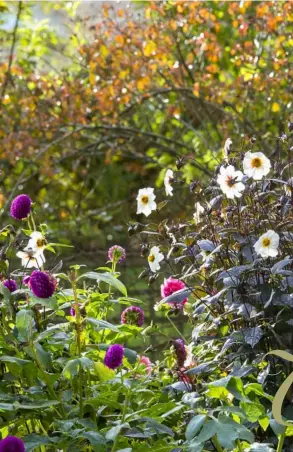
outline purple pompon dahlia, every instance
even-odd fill
[[[32,202],[29,196],[25,194],[22,194],[18,196],[12,201],[10,212],[12,217],[18,220],[21,220],[27,218],[31,210],[31,206]]]
[[[115,344],[111,346],[110,346],[107,351],[104,359],[104,363],[107,367],[111,369],[115,369],[121,366],[122,364],[124,353],[124,347],[119,344]]]
[[[0,441],[0,452],[25,452],[25,449],[23,441],[21,439],[14,436],[7,436],[6,438]]]
[[[182,339],[177,339],[173,341],[173,345],[175,350],[176,358],[178,367],[183,367],[186,359],[187,355],[184,342]]]
[[[32,292],[36,297],[41,298],[50,298],[53,294],[56,288],[57,283],[54,277],[48,273],[42,271],[36,270],[32,272],[29,281],[29,286]]]
[[[12,279],[8,279],[3,281],[3,285],[11,292],[12,292],[16,291],[18,287],[16,281]]]
[[[112,262],[119,263],[123,262],[126,258],[126,252],[124,248],[118,245],[113,245],[108,251],[108,259]]]
[[[139,327],[143,326],[144,320],[144,311],[140,308],[136,306],[130,306],[123,311],[121,315],[121,323],[123,324],[127,324],[136,325]]]

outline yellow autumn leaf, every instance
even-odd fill
[[[101,44],[100,49],[100,53],[102,57],[106,58],[109,54],[108,48],[103,44]]]
[[[147,42],[144,47],[143,52],[145,56],[150,56],[155,52],[157,47],[155,42],[151,40]]]

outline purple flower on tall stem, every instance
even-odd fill
[[[6,438],[0,441],[0,452],[25,452],[25,449],[23,441],[19,438],[14,436],[7,436]]]
[[[12,202],[11,206],[10,211],[12,217],[18,220],[21,220],[27,218],[30,213],[31,209],[31,206],[32,202],[29,196],[25,194],[21,194],[16,197]]]
[[[11,292],[12,292],[16,291],[18,287],[16,281],[12,279],[8,279],[3,281],[3,285]]]
[[[178,367],[183,367],[187,356],[187,353],[185,347],[184,341],[181,339],[177,339],[173,341],[173,346],[174,346],[177,363]]]
[[[143,325],[144,321],[144,311],[140,308],[136,306],[130,306],[123,311],[121,315],[121,323],[123,324],[127,324],[136,325],[140,327]]]
[[[56,288],[57,283],[54,277],[48,273],[42,271],[36,270],[32,272],[32,273],[29,279],[29,286],[32,292],[36,297],[41,298],[50,298],[53,294]]]
[[[126,252],[124,248],[118,245],[113,245],[108,251],[108,259],[112,262],[116,263],[120,263],[124,261],[126,258]]]
[[[75,309],[72,307],[70,309],[70,316],[71,316],[75,317],[76,313]]]
[[[115,344],[111,346],[110,346],[107,351],[104,359],[104,363],[107,367],[111,369],[115,369],[121,366],[122,364],[124,353],[124,347],[119,344]]]

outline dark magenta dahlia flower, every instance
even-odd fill
[[[0,452],[25,452],[25,449],[23,441],[21,439],[14,436],[7,436],[6,438],[0,441]]]
[[[18,287],[16,281],[12,279],[8,279],[3,281],[3,285],[11,292],[12,292],[16,291]]]
[[[31,210],[31,206],[32,202],[29,196],[25,194],[21,194],[16,197],[12,202],[11,206],[10,211],[12,217],[18,220],[21,220],[27,218]]]
[[[110,346],[107,351],[104,359],[104,363],[107,367],[111,369],[115,369],[121,366],[122,364],[124,353],[124,348],[122,345],[118,344],[113,344],[115,345]]]
[[[183,367],[187,356],[187,353],[185,347],[184,341],[181,339],[177,339],[173,341],[173,346],[174,346],[177,363],[178,367]]]
[[[140,327],[143,325],[144,321],[144,312],[140,307],[134,306],[130,306],[123,311],[121,315],[121,323],[123,324],[127,324],[136,325]]]
[[[112,262],[119,263],[123,262],[126,258],[126,252],[124,248],[118,245],[113,245],[108,251],[108,259]]]
[[[42,271],[36,270],[31,273],[28,284],[31,290],[34,295],[39,298],[50,298],[54,294],[56,287],[57,283],[54,277],[48,273]]]

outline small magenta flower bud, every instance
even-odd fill
[[[113,245],[108,251],[108,259],[112,262],[119,263],[123,262],[126,258],[126,253],[124,248],[118,245]]]
[[[110,346],[107,351],[104,359],[104,363],[107,367],[111,369],[115,369],[121,366],[122,364],[124,353],[124,347],[119,344],[115,344],[111,346]]]
[[[184,342],[182,339],[177,339],[173,341],[173,345],[175,350],[176,358],[178,367],[183,367],[186,359],[187,355]]]
[[[10,212],[12,217],[18,220],[21,220],[27,218],[31,210],[31,206],[32,202],[29,196],[25,194],[22,194],[18,196],[12,201]]]
[[[11,279],[6,279],[8,280],[3,281],[3,285],[11,292],[12,292],[16,291],[18,287],[17,288],[17,284],[15,280]]]
[[[144,311],[140,308],[136,306],[130,306],[123,311],[121,315],[121,323],[123,324],[127,324],[136,325],[140,327],[143,325],[144,321]]]
[[[50,298],[55,291],[57,283],[53,276],[46,272],[36,270],[32,272],[32,273],[29,279],[29,286],[34,295],[39,298]]]

